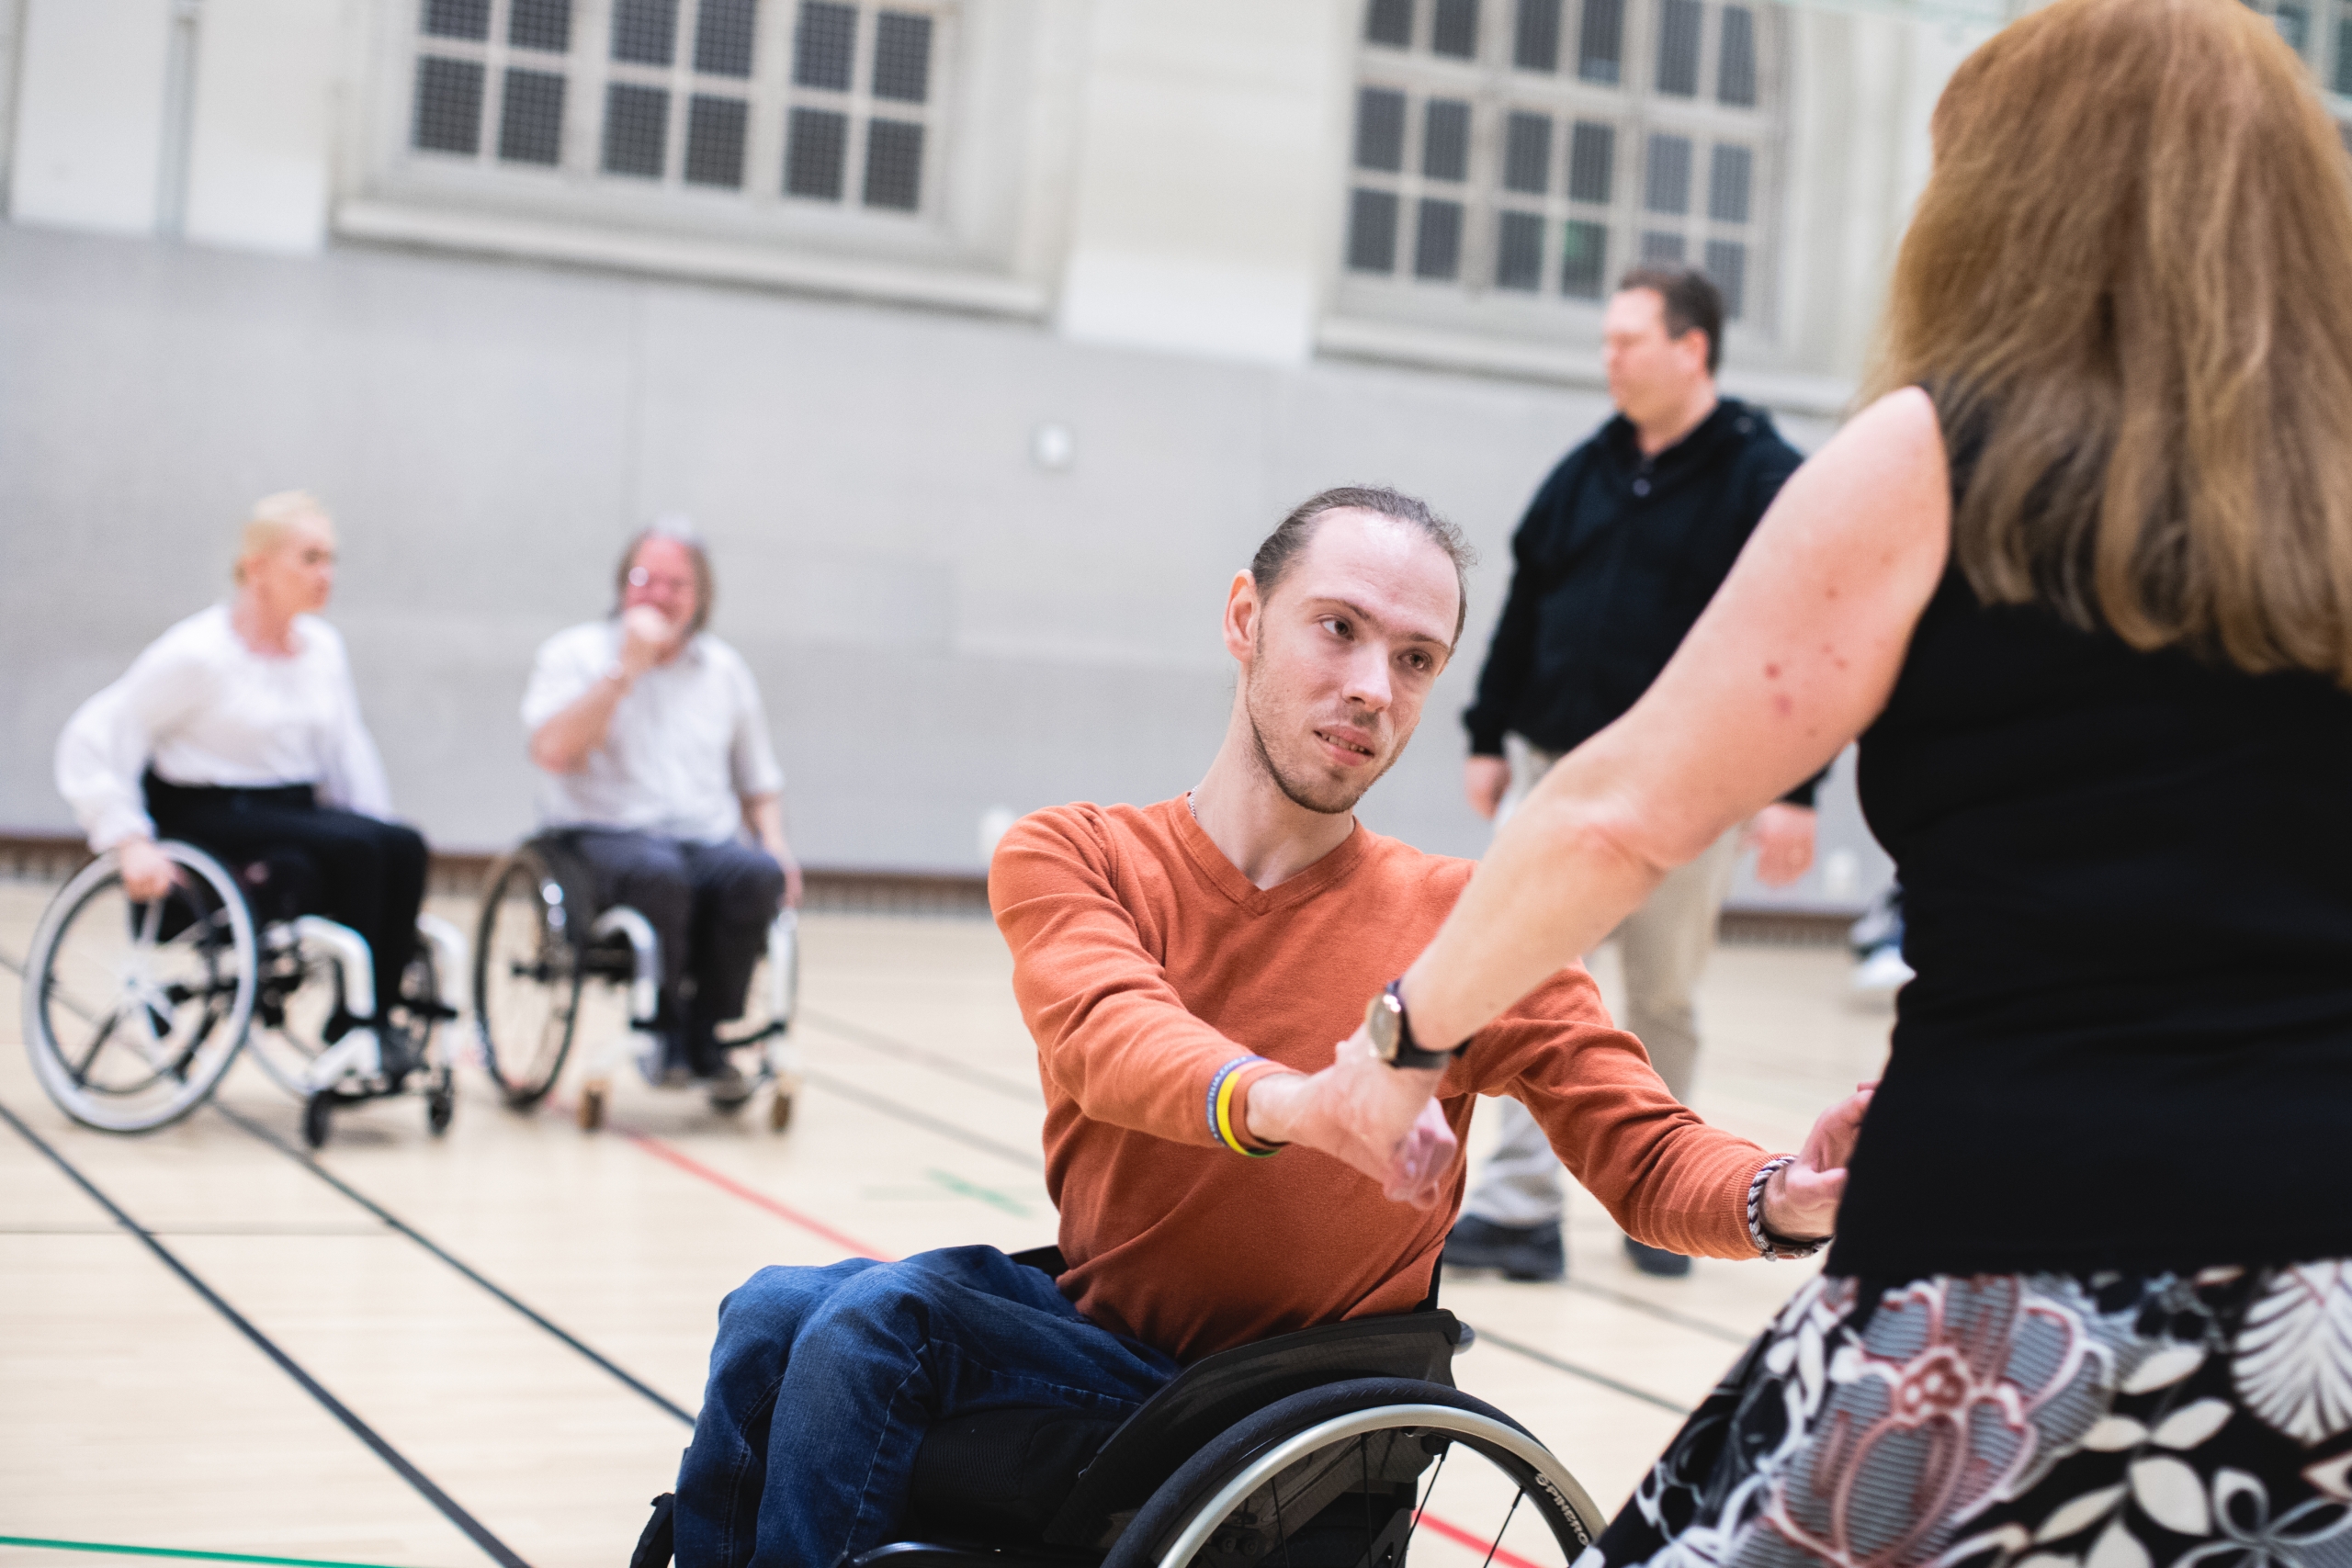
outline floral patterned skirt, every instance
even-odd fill
[[[1693,1416],[1577,1568],[1791,1568],[1822,1562],[1848,1568],[2352,1568],[2352,1259],[2275,1269],[2213,1268],[2196,1274],[1928,1277],[1865,1298],[1855,1280],[1819,1278],[1802,1289]]]

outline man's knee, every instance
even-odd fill
[[[873,1259],[856,1258],[820,1268],[783,1266],[765,1267],[721,1301],[716,1357],[745,1354],[785,1354],[819,1310],[858,1276],[880,1267]]]
[[[746,845],[725,846],[725,859],[718,873],[705,884],[709,913],[727,924],[765,924],[779,908],[786,880],[780,864],[763,849]]]

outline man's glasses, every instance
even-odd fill
[[[656,585],[673,590],[690,591],[695,586],[694,579],[689,576],[652,573],[643,567],[631,569],[625,581],[632,587],[644,588]]]

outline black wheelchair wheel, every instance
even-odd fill
[[[52,1100],[74,1119],[97,1129],[120,1132],[146,1131],[169,1124],[205,1101],[244,1043],[257,998],[260,963],[257,939],[245,900],[234,879],[212,857],[186,844],[167,840],[157,846],[175,866],[177,879],[168,895],[152,903],[132,902],[123,892],[116,852],[104,853],[66,884],[46,909],[33,936],[22,994],[25,1038],[35,1073]]]
[[[1261,1563],[1300,1568],[1403,1568],[1409,1550],[1422,1565],[1507,1563],[1515,1568],[1565,1568],[1579,1556],[1606,1522],[1578,1483],[1525,1428],[1492,1406],[1442,1383],[1374,1377],[1322,1385],[1275,1403],[1227,1430],[1187,1461],[1144,1505],[1105,1558],[1102,1568],[1252,1568]]]
[[[560,883],[540,856],[526,845],[496,865],[485,887],[474,946],[473,1008],[483,1065],[513,1109],[533,1108],[554,1088],[572,1043],[587,970],[583,962],[585,930],[574,930],[576,911],[568,910]]]

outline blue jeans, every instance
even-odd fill
[[[922,1253],[893,1264],[854,1258],[828,1267],[765,1268],[723,1301],[705,1400],[676,1483],[675,1552],[679,1568],[828,1568],[889,1540],[905,1504],[917,1450],[930,1425],[955,1415],[1006,1406],[1070,1406],[1127,1416],[1177,1373],[1174,1358],[1088,1322],[1061,1296],[1051,1278],[989,1247],[969,1247]]]

